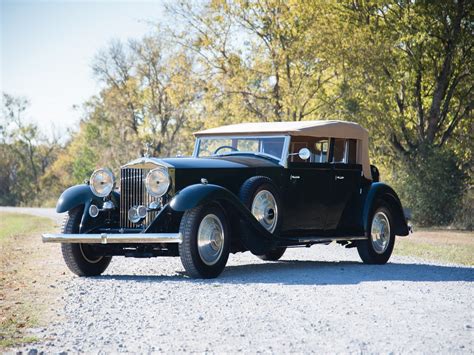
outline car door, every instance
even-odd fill
[[[304,137],[292,138],[288,166],[285,177],[286,181],[285,196],[285,216],[283,220],[283,231],[296,231],[323,230],[325,226],[331,191],[333,180],[331,166],[327,161],[329,149],[329,140],[326,138]],[[308,148],[311,153],[311,158],[305,161],[299,158],[297,152],[302,148]]]
[[[330,230],[334,230],[341,226],[346,226],[353,225],[352,216],[355,214],[345,210],[353,208],[354,202],[357,198],[360,190],[362,166],[357,163],[357,141],[346,139],[331,139],[330,163],[333,183],[332,193],[329,199],[325,229]]]
[[[290,163],[286,172],[286,178],[287,182],[285,192],[285,212],[283,222],[283,231],[298,230],[324,230],[325,228],[327,214],[331,198],[331,189],[334,177],[329,163]]]

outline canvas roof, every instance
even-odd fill
[[[209,136],[226,136],[239,135],[243,136],[266,135],[279,135],[302,136],[337,138],[347,138],[360,140],[358,161],[363,167],[364,176],[371,179],[370,165],[368,145],[368,131],[357,123],[344,121],[332,120],[317,120],[313,121],[283,122],[262,122],[244,123],[222,126],[200,131],[194,133],[196,137]]]

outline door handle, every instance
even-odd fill
[[[342,180],[346,177],[342,176],[337,176],[336,174],[335,179],[336,180]]]
[[[300,176],[298,176],[290,175],[290,180],[296,179],[300,179]]]

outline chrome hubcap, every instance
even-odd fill
[[[377,212],[374,216],[372,223],[371,230],[371,239],[373,247],[376,253],[383,254],[386,250],[388,246],[390,241],[390,237],[391,233],[389,220],[386,214],[382,212]]]
[[[268,230],[271,233],[273,233],[276,227],[278,220],[278,208],[274,197],[270,191],[266,190],[260,190],[256,195],[253,201],[251,208],[251,212],[264,228]]]
[[[207,214],[202,220],[198,229],[198,250],[201,260],[207,265],[214,265],[219,259],[222,254],[224,243],[224,230],[220,220],[215,214]]]

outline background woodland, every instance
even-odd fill
[[[28,99],[3,93],[0,131],[0,205],[53,205],[62,190],[71,185],[83,182],[96,167],[109,166],[118,174],[119,166],[142,153],[145,142],[151,143],[153,156],[189,155],[193,151],[193,131],[226,124],[254,121],[295,121],[319,119],[339,119],[359,122],[370,131],[371,160],[381,171],[383,180],[394,186],[406,206],[412,209],[415,222],[421,226],[448,225],[469,229],[473,228],[473,85],[474,3],[466,0],[428,1],[345,1],[209,0],[188,2],[169,2],[167,12],[173,23],[172,27],[157,24],[150,35],[124,43],[115,40],[97,54],[91,68],[101,88],[100,93],[81,104],[82,119],[79,126],[66,140],[59,137],[46,137],[40,127],[28,121]]]

